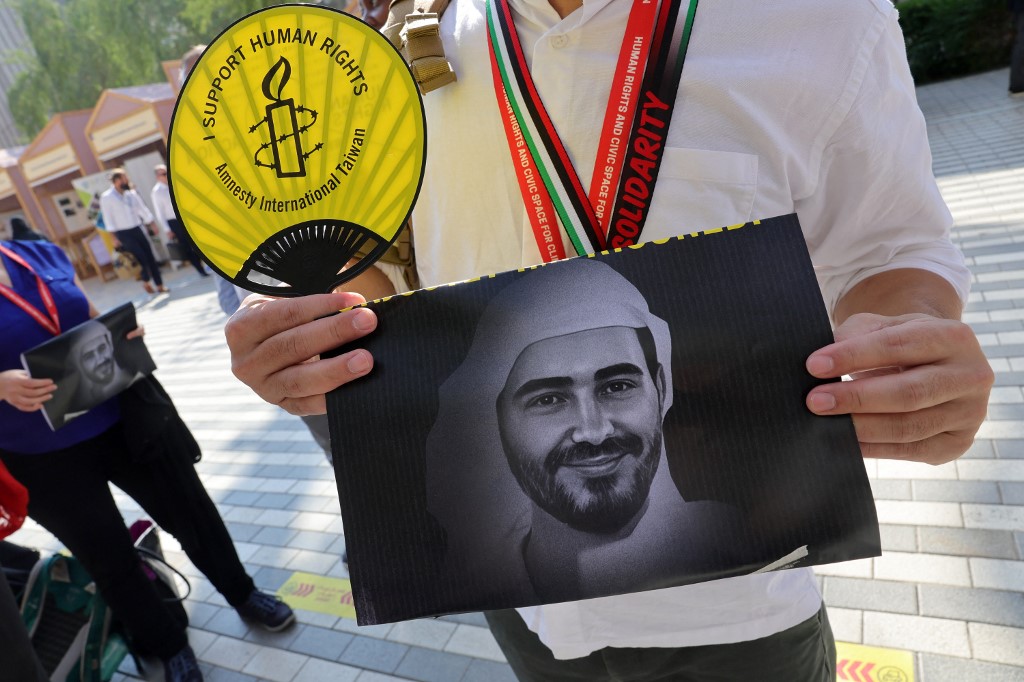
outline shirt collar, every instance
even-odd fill
[[[625,0],[583,0],[583,6],[562,20],[547,0],[509,0],[509,5],[517,17],[540,27],[542,31],[548,31],[564,21],[563,29],[568,30],[581,26],[599,11],[612,2],[620,2]]]

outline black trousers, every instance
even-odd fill
[[[206,272],[194,244],[180,220],[176,219],[168,219],[168,226],[182,249],[188,260],[197,271],[201,273]]]
[[[130,253],[136,257],[141,266],[141,277],[143,282],[147,282],[152,278],[157,286],[162,286],[163,282],[161,274],[150,244],[147,239],[141,227],[137,226],[129,229],[116,231],[112,233]]]
[[[1014,93],[1024,92],[1024,7],[1014,12],[1013,18],[1015,31],[1015,39],[1012,50],[1011,58],[1009,90]]]
[[[760,682],[834,682],[836,678],[836,648],[826,612],[823,605],[818,614],[791,628],[764,638],[738,643],[675,648],[605,648],[578,659],[558,660],[513,609],[485,612],[489,626],[520,682],[733,682],[737,680],[756,680]]]
[[[17,680],[27,682],[46,682],[49,678],[46,674],[36,655],[21,617],[20,611],[10,587],[2,571],[0,571],[0,662],[2,662],[4,679]]]
[[[177,625],[142,570],[126,526],[110,492],[108,481],[130,495],[161,528],[175,537],[191,560],[233,607],[244,602],[255,586],[238,557],[228,531],[188,457],[165,456],[137,462],[129,454],[120,423],[99,436],[67,449],[36,455],[3,454],[3,460],[13,476],[29,490],[29,516],[56,536],[86,567],[109,606],[140,644],[162,658],[169,658],[187,644],[184,628]]]

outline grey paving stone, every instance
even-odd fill
[[[1024,482],[1001,482],[997,484],[1001,494],[1003,504],[1017,505],[1024,505]]]
[[[508,664],[474,659],[463,676],[461,682],[517,682],[517,678]]]
[[[1006,302],[1000,301],[972,301],[964,308],[965,312],[973,312],[997,310],[1002,310],[1013,306],[1008,306]]]
[[[451,614],[442,616],[438,619],[459,623],[483,627],[487,627],[487,623],[483,613],[477,612],[471,613]]]
[[[278,547],[290,547],[290,542],[297,532],[294,529],[268,526],[263,528],[249,541],[257,544],[277,546]]]
[[[932,616],[1017,627],[1024,627],[1024,593],[976,588],[972,589],[939,585],[921,584],[918,589],[921,615]]]
[[[203,672],[204,682],[262,682],[257,678],[247,675],[240,672],[206,664],[201,664],[200,667]]]
[[[394,672],[398,675],[425,682],[449,682],[460,679],[464,674],[473,660],[469,657],[438,651],[413,647],[409,651]]]
[[[265,591],[274,592],[291,577],[294,571],[265,566],[254,567],[247,567],[253,579],[258,588]]]
[[[356,636],[337,659],[340,662],[359,667],[386,673],[393,673],[398,668],[399,664],[411,647],[404,645],[368,637]]]
[[[346,545],[344,535],[340,536],[337,536],[325,552],[339,557],[346,551]]]
[[[319,467],[283,466],[268,465],[261,468],[259,472],[260,476],[267,478],[297,479],[310,480],[323,479],[327,477],[327,471]],[[1024,355],[1024,347],[1022,347],[1021,355]]]
[[[207,620],[203,627],[203,629],[232,637],[238,639],[243,639],[249,630],[249,626],[231,607],[226,608],[220,608],[217,613]]]
[[[997,346],[990,346],[986,348],[986,356],[990,358],[1013,357],[1018,357],[1024,355],[1024,344],[1001,344]]]
[[[1024,372],[1000,372],[995,374],[995,380],[994,385],[999,386],[1019,386],[1024,385]]]
[[[311,626],[306,626],[300,634],[286,646],[289,650],[333,661],[338,660],[346,648],[354,639],[353,635],[326,628]]]
[[[868,479],[874,499],[891,500],[909,500],[913,499],[912,495],[911,482],[907,480],[893,479]]]
[[[1018,557],[1024,560],[1024,532],[1014,532],[1015,541],[1017,546]]]
[[[913,499],[925,501],[999,503],[1001,499],[997,485],[993,482],[985,481],[916,480],[912,483]]]
[[[986,663],[960,658],[950,657],[933,654],[921,654],[920,677],[920,682],[1020,682],[1024,677],[1020,668],[1009,666]]]
[[[282,493],[262,493],[253,506],[271,509],[289,509],[291,502],[293,502],[295,495]]]
[[[914,526],[905,525],[879,524],[880,534],[881,546],[884,551],[898,551],[913,552],[918,550],[917,537]]]
[[[331,533],[323,533],[315,531],[299,531],[289,542],[289,546],[293,548],[327,553],[328,548],[334,543],[338,536]]]
[[[1017,459],[1024,458],[1024,440],[1012,439],[1005,439],[996,441],[995,447],[998,458],[1011,459]]]
[[[218,613],[221,609],[214,605],[208,603],[189,599],[184,602],[184,607],[188,616],[190,626],[197,628],[204,628],[205,624]]]
[[[1015,331],[1019,331],[1024,328],[1024,322],[1013,320],[1006,321],[984,322],[971,324],[970,327],[977,333],[994,333]],[[1005,282],[1001,282],[1000,285],[994,288],[1001,289],[1010,288]],[[984,286],[985,282],[972,285],[972,287],[980,286]]]
[[[1019,420],[1024,419],[1024,404],[1016,403],[998,403],[996,404],[990,404],[988,408],[988,418],[995,420]],[[995,454],[979,455],[971,455],[970,451],[963,456],[982,457],[991,457]],[[981,441],[987,443],[991,441]]]
[[[287,449],[288,452],[305,454],[308,453],[314,453],[323,455],[323,450],[313,441],[307,441],[289,442]]]
[[[1016,559],[1012,534],[1008,531],[935,527],[922,527],[918,527],[919,551],[927,553],[974,557],[980,557],[1004,559]]]
[[[913,584],[891,581],[846,578],[829,576],[824,579],[824,600],[831,606],[855,609],[912,614],[918,613],[916,588]]]
[[[287,505],[286,509],[296,511],[312,511],[316,512],[323,511],[325,507],[324,497],[312,495],[293,495],[294,499]]]
[[[239,542],[247,542],[261,530],[262,526],[252,524],[237,522],[227,522],[226,520],[225,524],[234,541]]]

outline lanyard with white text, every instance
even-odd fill
[[[685,26],[677,26],[680,0],[665,0],[659,8],[655,0],[637,0],[632,6],[609,98],[589,198],[586,194],[533,84],[506,0],[488,0],[488,20],[491,62],[496,93],[517,176],[543,259],[554,260],[561,241],[553,238],[549,217],[557,213],[578,255],[604,249],[609,220],[609,198],[636,191],[636,180],[627,185],[630,174],[621,171],[630,161],[629,153],[620,155],[619,149],[639,147],[644,158],[639,161],[645,176],[657,177],[644,167],[652,153],[651,123],[666,122],[658,131],[663,135],[675,98],[683,58],[691,30],[697,0],[689,0]],[[674,82],[664,87],[662,78],[674,52],[677,56],[672,59]],[[657,96],[672,92],[667,105]],[[658,117],[652,116],[650,109],[655,107]],[[644,85],[636,87],[642,75]]]
[[[47,312],[48,316],[41,312],[19,294],[6,285],[0,284],[0,293],[28,314],[45,329],[54,336],[60,335],[60,326],[57,308],[48,287],[27,261],[17,254],[0,244],[0,252],[19,265],[26,269],[35,276],[39,293]]]

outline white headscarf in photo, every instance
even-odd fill
[[[606,327],[649,328],[667,381],[671,383],[671,341],[667,324],[650,312],[647,301],[636,287],[611,267],[591,258],[575,258],[534,268],[499,292],[491,301],[481,317],[465,360],[440,388],[438,416],[428,436],[426,470],[428,510],[447,531],[449,556],[456,557],[471,576],[486,565],[485,574],[480,576],[493,590],[511,589],[523,579],[521,542],[529,528],[531,503],[510,470],[499,436],[496,403],[515,362],[525,348],[540,340]],[[662,419],[671,406],[673,390],[669,387],[663,400]],[[589,349],[580,347],[581,357]]]

